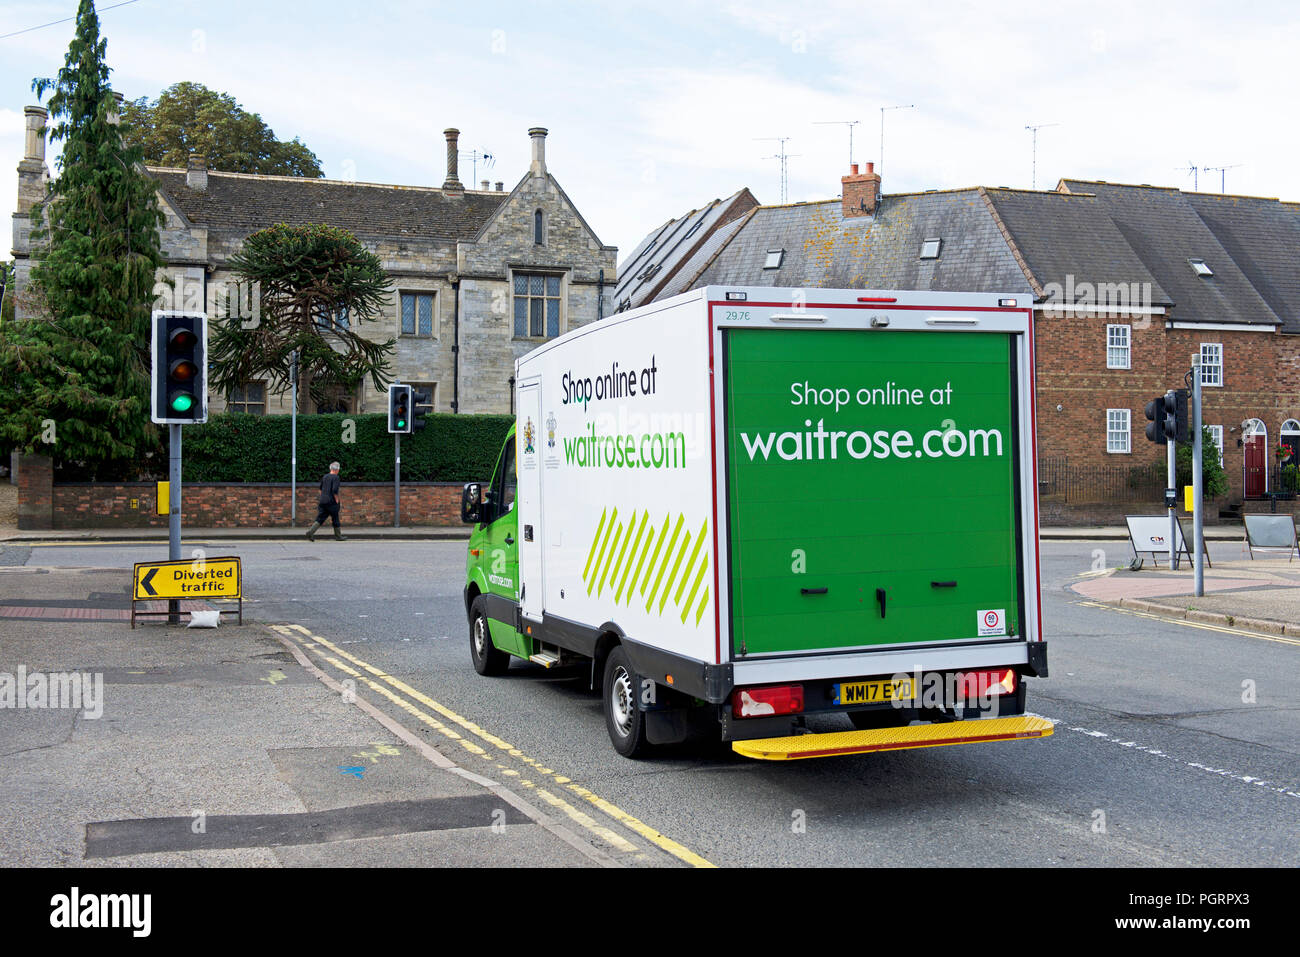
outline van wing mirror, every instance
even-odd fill
[[[461,518],[463,523],[476,524],[482,521],[483,504],[482,499],[482,488],[480,483],[468,483],[463,487],[461,503]]]

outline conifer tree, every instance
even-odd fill
[[[80,0],[74,35],[58,77],[33,81],[38,97],[50,92],[51,139],[63,143],[58,173],[45,200],[32,210],[31,318],[6,325],[0,340],[0,441],[28,452],[53,455],[56,463],[101,478],[125,476],[137,471],[139,458],[157,447],[157,430],[150,424],[148,395],[149,333],[155,271],[163,263],[158,230],[163,221],[152,182],[139,166],[139,151],[124,147],[97,17],[91,0]]]

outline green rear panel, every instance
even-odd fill
[[[792,652],[978,638],[980,611],[1001,610],[1006,635],[1019,635],[1020,600],[1015,513],[1015,422],[1010,335],[987,333],[729,329],[726,334],[729,541],[734,647],[737,654]],[[848,390],[849,404],[812,404],[807,389]],[[922,390],[921,404],[904,403],[898,390]],[[883,617],[876,589],[886,592]]]

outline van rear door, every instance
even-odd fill
[[[1018,486],[1020,409],[1015,335],[1006,332],[751,326],[723,329],[727,508],[733,656],[782,655],[977,641],[1016,640],[1026,627],[1021,570]]]

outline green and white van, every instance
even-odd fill
[[[516,419],[490,483],[465,486],[461,517],[475,525],[469,545],[465,594],[474,666],[483,675],[501,674],[514,657],[543,666],[584,663],[602,694],[610,741],[627,757],[701,729],[754,758],[784,759],[1050,735],[1050,722],[1026,713],[1025,679],[1048,675],[1039,608],[1032,304],[1026,295],[708,287],[578,328],[530,353],[516,363]]]

